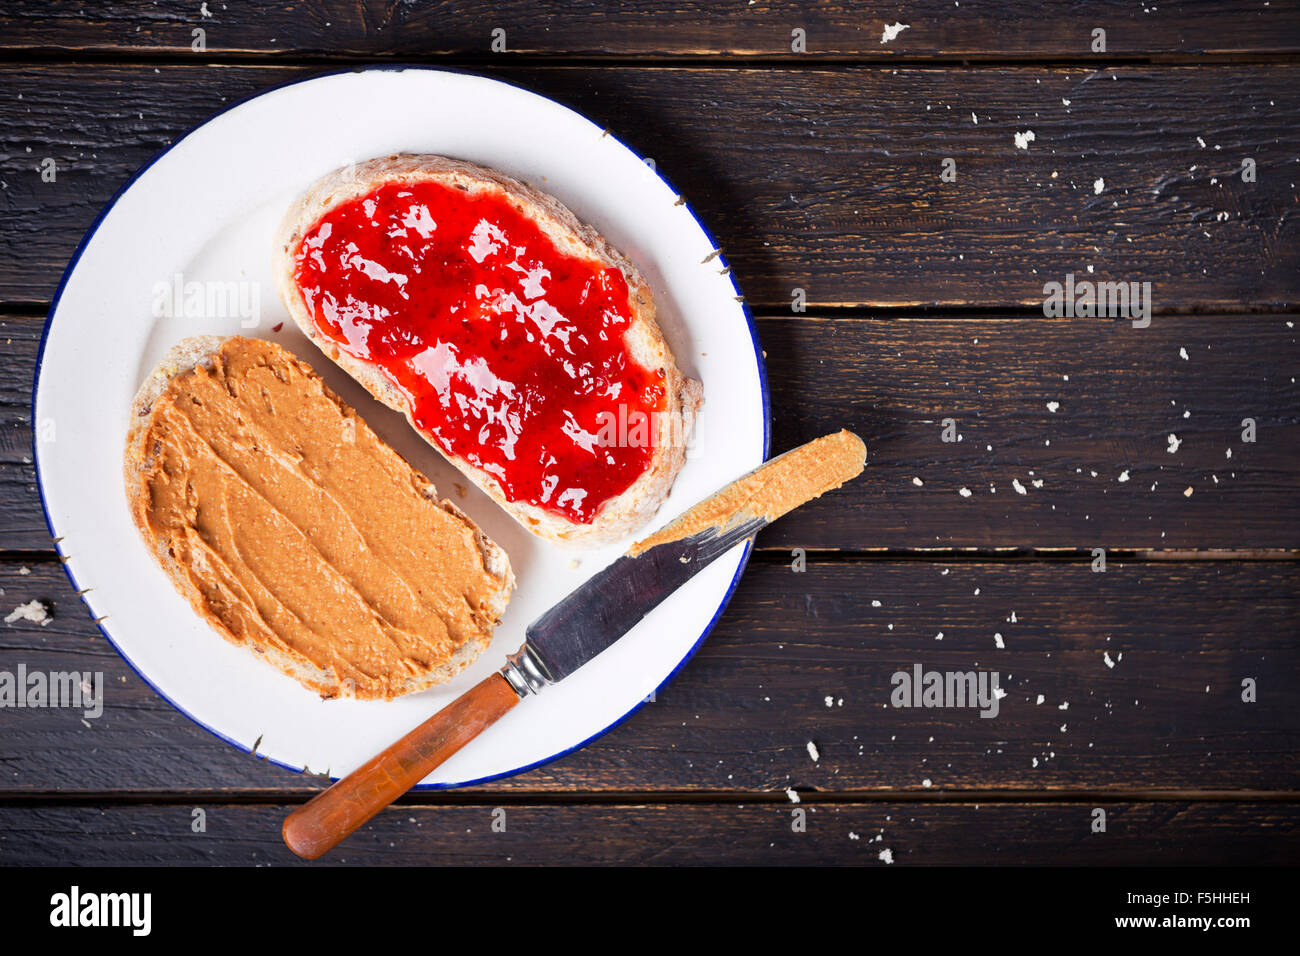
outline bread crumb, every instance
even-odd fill
[[[49,624],[52,619],[47,606],[39,600],[33,599],[25,604],[19,605],[3,619],[6,624],[11,624],[19,620],[26,620],[45,626]]]
[[[810,757],[814,762],[818,762],[820,758],[819,750],[818,749],[814,742],[810,741],[807,744],[807,750]]]
[[[881,42],[882,45],[890,42],[898,37],[902,31],[910,28],[910,25],[895,22],[893,25],[886,24],[882,33]]]
[[[1014,141],[1016,148],[1028,150],[1030,143],[1036,139],[1035,133],[1031,130],[1023,132],[1016,132],[1014,135]]]
[[[887,864],[892,864],[894,861],[891,849],[885,848],[880,851],[877,858]]]

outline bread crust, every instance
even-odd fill
[[[282,301],[297,325],[314,344],[386,406],[404,414],[416,432],[530,532],[565,547],[590,548],[616,541],[640,528],[659,510],[685,460],[686,445],[702,400],[702,384],[683,376],[657,323],[652,291],[633,263],[553,197],[497,171],[460,160],[434,155],[397,154],[343,167],[317,181],[291,205],[274,237],[273,270]],[[529,503],[508,501],[496,478],[442,448],[415,425],[408,400],[377,365],[349,355],[319,332],[294,280],[295,254],[305,234],[331,209],[365,195],[388,183],[438,182],[473,193],[488,191],[503,195],[534,220],[561,251],[621,270],[628,284],[633,321],[624,339],[633,358],[645,368],[664,372],[666,406],[658,422],[671,440],[656,442],[648,468],[627,490],[605,502],[589,524],[579,524]]]
[[[124,486],[132,519],[155,559],[179,592],[209,625],[231,643],[249,648],[284,673],[325,698],[344,697],[367,700],[381,696],[360,691],[352,681],[341,680],[333,671],[323,670],[302,659],[270,646],[254,648],[230,632],[209,610],[198,587],[171,554],[167,540],[155,534],[148,521],[148,493],[140,477],[148,469],[153,452],[143,446],[152,418],[152,408],[174,378],[200,365],[210,369],[213,356],[229,338],[220,336],[193,336],[176,343],[148,375],[132,401],[123,465]],[[468,516],[448,500],[438,500],[436,488],[430,481],[423,492],[447,512],[460,518],[472,529],[486,569],[499,584],[491,594],[489,607],[495,621],[503,616],[516,581],[506,552],[483,533]],[[449,680],[475,661],[491,642],[491,632],[468,638],[447,661],[404,681],[388,698],[414,693]],[[325,385],[325,391],[341,405],[345,404]]]

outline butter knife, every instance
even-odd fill
[[[618,640],[697,572],[784,514],[857,476],[864,468],[866,449],[857,435],[844,430],[812,441],[769,461],[710,496],[631,549],[533,622],[526,630],[526,640],[500,671],[489,676],[382,752],[287,816],[282,829],[284,841],[294,854],[316,860],[416,784],[524,699],[569,676]]]

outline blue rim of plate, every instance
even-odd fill
[[[459,74],[498,83],[551,102],[595,127],[592,121],[572,107],[514,83],[466,70],[414,64],[384,64],[333,70],[277,84],[244,97],[215,112],[191,127],[139,167],[104,205],[76,247],[54,293],[38,346],[31,404],[34,419],[45,347],[63,291],[91,240],[110,211],[141,176],[190,135],[218,117],[266,94],[331,76],[367,72],[417,70]],[[65,574],[100,632],[133,672],[155,693],[194,724],[238,750],[300,775],[308,770],[262,755],[201,721],[160,690],[130,659],[106,628],[93,617],[95,613],[67,563],[46,506],[36,429],[32,441],[35,477],[44,520]],[[647,697],[616,720],[579,743],[550,756],[512,770],[462,782],[416,784],[413,790],[446,790],[467,787],[515,776],[552,763],[581,749],[616,728],[640,710],[649,701]],[[721,251],[717,258],[741,308],[750,333],[763,405],[763,460],[769,456],[771,439],[770,396],[763,354],[753,316]],[[747,567],[754,545],[752,538],[746,544],[735,573],[715,613],[689,651],[649,697],[666,687],[698,651],[727,607]],[[714,237],[683,197],[682,205],[715,250],[720,248]],[[683,195],[655,166],[650,169],[680,199]],[[612,132],[607,135],[634,156],[638,154]]]

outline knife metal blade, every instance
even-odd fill
[[[813,441],[770,461],[717,492],[598,573],[532,623],[526,630],[526,640],[500,672],[521,697],[540,692],[548,685],[564,679],[612,645],[696,573],[788,511],[858,475],[864,466],[865,448],[855,434],[842,432]]]

